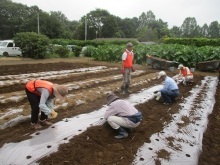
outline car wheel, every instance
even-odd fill
[[[4,52],[3,55],[3,56],[8,57],[9,56],[8,52]]]

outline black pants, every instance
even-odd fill
[[[40,97],[41,96],[35,95],[37,94],[31,92],[26,89],[25,89],[27,96],[29,102],[31,106],[31,121],[33,124],[38,122],[39,109]],[[40,120],[44,120],[48,118],[47,114],[46,116],[45,113],[41,111],[41,113]]]

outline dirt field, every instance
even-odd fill
[[[51,121],[54,123],[58,122],[66,118],[88,113],[101,108],[106,104],[106,92],[113,91],[119,96],[125,100],[130,94],[121,95],[119,87],[122,81],[120,71],[120,64],[93,61],[89,59],[82,58],[68,59],[40,60],[35,60],[11,58],[1,58],[0,61],[0,96],[0,123],[1,127],[0,134],[0,147],[7,143],[13,142],[17,143],[32,138],[30,135],[38,132],[30,128],[30,107],[24,92],[24,85],[27,80],[40,77],[55,83],[68,85],[70,92],[69,96],[66,100],[67,106],[60,106],[60,102],[55,103],[58,106],[56,110],[59,114],[57,118]],[[127,139],[120,140],[114,139],[115,132],[106,124],[99,126],[92,126],[82,133],[69,140],[69,143],[61,144],[58,151],[42,158],[37,162],[43,165],[48,164],[72,164],[77,165],[86,164],[97,165],[110,164],[114,165],[119,164],[124,165],[131,164],[135,157],[138,149],[146,142],[150,142],[151,135],[162,131],[164,127],[164,123],[170,123],[172,120],[172,115],[178,113],[180,106],[184,99],[190,95],[190,90],[195,87],[200,85],[206,75],[217,76],[217,73],[208,73],[195,71],[195,83],[190,86],[185,86],[179,85],[181,95],[178,98],[175,104],[167,105],[162,105],[162,100],[159,102],[153,99],[135,106],[142,113],[144,118],[140,125],[130,133]],[[199,158],[199,165],[212,165],[219,164],[220,160],[220,87],[218,82],[215,98],[216,102],[214,108],[208,119],[209,120],[206,132],[204,133],[202,151]],[[132,85],[131,89],[133,93],[137,93],[146,88],[161,84],[161,81],[156,78],[158,70],[151,69],[150,67],[135,65],[136,71],[132,76]],[[154,160],[156,165],[162,164],[161,159],[169,159],[169,153],[161,151],[157,159]],[[19,116],[27,117],[16,124],[12,122]],[[172,73],[167,70],[168,76],[173,76],[178,72]],[[11,111],[12,108],[22,109],[17,111]],[[100,66],[105,66],[102,68],[97,68],[94,73],[93,69]],[[86,68],[85,70],[77,71],[81,68]],[[41,130],[47,129],[44,126]],[[198,104],[201,101],[197,100]]]

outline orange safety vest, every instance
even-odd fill
[[[180,72],[184,77],[188,75],[192,75],[192,74],[188,67],[185,67],[185,69],[180,70]],[[187,74],[187,69],[188,71],[189,74]]]
[[[49,82],[50,81],[40,80],[32,80],[26,83],[26,87],[28,90],[29,91],[36,94],[40,96],[41,94],[35,89],[40,88],[44,88],[48,89],[48,90],[50,93],[51,96],[53,93],[53,83]]]
[[[125,52],[127,55],[126,59],[124,61],[123,59],[124,68],[131,68],[133,63],[133,52],[130,52],[126,50]]]

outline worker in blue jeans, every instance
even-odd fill
[[[179,95],[179,91],[178,87],[176,83],[173,79],[168,76],[167,75],[164,71],[160,71],[162,72],[159,72],[159,79],[162,79],[164,82],[164,87],[160,90],[162,98],[164,99],[164,104],[168,105],[174,102],[175,102],[175,98]]]

